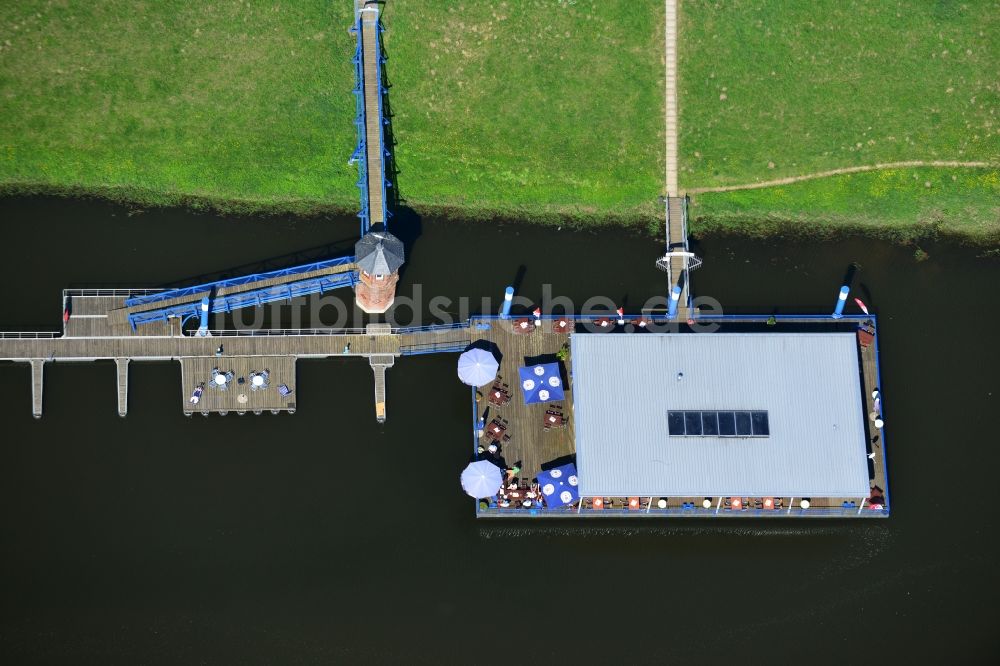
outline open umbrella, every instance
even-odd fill
[[[461,476],[461,485],[467,494],[477,499],[495,496],[503,483],[503,471],[490,461],[482,460],[470,463],[463,472]]]
[[[473,348],[461,354],[458,360],[457,372],[461,381],[467,385],[479,387],[492,382],[496,377],[498,369],[498,363],[495,357],[488,351],[478,348]]]

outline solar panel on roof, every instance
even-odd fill
[[[764,411],[730,411],[668,411],[668,435],[673,436],[736,437],[766,437],[770,436],[768,413]]]
[[[702,431],[701,412],[685,412],[685,426],[687,435],[701,435]]]
[[[707,411],[702,413],[703,434],[706,436],[714,436],[719,434],[717,413],[713,411],[712,413]]]
[[[735,416],[733,412],[719,412],[718,414],[719,432],[720,436],[736,436]]]
[[[751,418],[749,412],[738,411],[740,412],[735,412],[736,424],[736,432],[738,436],[748,436],[752,434]]]
[[[671,436],[683,436],[685,433],[685,423],[684,412],[676,411],[670,411],[668,414],[668,431]]]
[[[766,411],[753,411],[751,414],[752,428],[754,436],[769,436],[769,428],[768,415]]]

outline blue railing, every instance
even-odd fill
[[[258,273],[181,288],[161,291],[150,294],[132,297],[125,300],[125,306],[129,307],[150,304],[183,297],[199,297],[209,291],[244,285],[267,280],[337,267],[355,263],[355,256],[346,256],[333,259],[262,273]]]
[[[416,326],[400,327],[394,331],[401,334],[406,333],[412,333],[429,332],[459,330],[469,328],[469,321],[464,321],[447,324],[439,324]]]
[[[289,300],[296,297],[325,292],[344,287],[353,287],[357,280],[357,274],[354,270],[341,273],[321,276],[299,281],[252,290],[229,295],[221,295],[210,300],[210,312],[216,313],[229,312],[242,308],[259,306],[271,302]],[[129,321],[133,329],[142,324],[165,321],[171,317],[179,317],[183,319],[199,315],[200,309],[200,301],[193,301],[148,311],[129,314]]]
[[[460,353],[464,351],[468,348],[468,341],[454,341],[450,342],[430,343],[412,345],[402,345],[399,353],[403,356],[410,356],[435,353]]]
[[[365,125],[365,112],[362,34],[361,16],[359,12],[357,16],[357,22],[353,31],[356,36],[357,45],[353,62],[355,66],[355,87],[353,91],[356,101],[356,112],[355,123],[358,135],[358,144],[352,159],[358,163],[358,180],[356,184],[359,189],[360,197],[360,209],[358,215],[361,221],[361,235],[366,234],[370,226],[369,215],[369,204],[367,170],[367,135]]]

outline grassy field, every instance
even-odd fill
[[[266,207],[300,210],[356,207],[355,168],[346,166],[355,142],[350,0],[195,2],[191,0],[140,2],[118,0],[25,0],[0,4],[0,186],[91,191],[147,202],[170,203],[195,197],[236,209]],[[473,1],[401,0],[388,3],[384,13],[401,194],[415,207],[453,209],[468,215],[619,217],[653,216],[662,173],[662,7],[655,3],[596,0]]]
[[[680,45],[681,93],[681,183],[688,188],[763,181],[843,167],[908,160],[947,160],[1000,162],[1000,48],[1000,1],[988,0],[977,2],[919,1],[895,3],[854,0],[814,0],[810,2],[730,0],[724,3],[686,0],[682,4]],[[1000,171],[914,170],[830,178],[773,189],[698,196],[697,214],[709,225],[754,219],[775,219],[899,227],[943,216],[943,226],[975,232],[1000,229],[1000,210],[996,184]]]
[[[689,211],[696,221],[692,226],[695,231],[738,231],[761,235],[780,227],[782,232],[821,233],[842,229],[860,230],[870,234],[900,240],[917,239],[940,233],[949,233],[984,239],[996,238],[1000,228],[997,209],[1000,204],[1000,171],[992,169],[953,169],[916,168],[912,169],[890,169],[867,173],[839,176],[778,187],[722,193],[703,194],[693,198]]]
[[[0,182],[102,191],[134,200],[169,203],[189,196],[307,210],[318,202],[344,205],[355,199],[353,171],[345,165],[354,145],[351,42],[345,28],[351,21],[351,3],[189,2],[162,0],[156,2],[23,0],[0,5]]]
[[[632,209],[655,210],[655,199],[663,187],[662,3],[622,2],[603,0],[518,0],[453,3],[436,0],[411,0],[389,4],[385,16],[389,30],[386,41],[393,89],[391,95],[403,195],[419,202],[475,209],[480,206],[531,212],[546,209],[583,213],[620,214]]]
[[[0,191],[53,191],[110,196],[146,204],[211,204],[227,210],[350,210],[357,206],[356,170],[347,164],[355,139],[350,0],[219,1],[22,0],[0,3]],[[628,0],[389,0],[383,11],[399,189],[409,205],[425,213],[450,213],[476,220],[498,216],[537,221],[640,222],[659,228],[655,198],[663,189],[663,3]],[[1000,103],[1000,0],[914,2],[683,0],[680,13],[681,185],[690,188],[756,182],[841,167],[902,160],[1000,161],[997,126]],[[915,169],[837,177],[764,190],[698,195],[693,208],[697,228],[751,228],[759,222],[922,230],[929,219],[942,228],[977,235],[1000,233],[999,170]]]

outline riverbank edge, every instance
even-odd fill
[[[798,241],[832,241],[839,238],[859,236],[904,245],[914,245],[935,240],[946,240],[1000,254],[1000,229],[968,230],[938,221],[889,225],[832,217],[813,217],[805,215],[795,218],[778,215],[753,216],[740,214],[693,215],[688,227],[693,238],[705,236],[738,236],[760,239],[777,237]],[[134,209],[175,207],[228,216],[301,216],[306,217],[355,215],[357,211],[353,200],[343,202],[298,198],[264,201],[167,192],[130,186],[61,186],[48,183],[0,183],[0,197],[26,197],[31,196],[96,199]],[[621,212],[600,211],[582,204],[576,205],[527,207],[519,206],[500,207],[453,205],[404,201],[401,207],[416,216],[470,223],[537,224],[583,230],[622,228],[659,238],[663,232],[663,208],[655,199],[646,205],[633,207]]]

